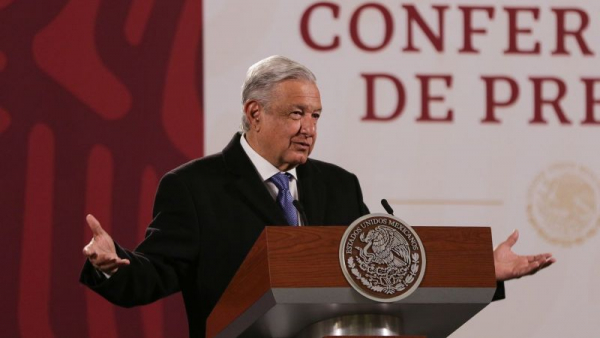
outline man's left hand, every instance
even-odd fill
[[[556,259],[549,253],[534,255],[523,256],[515,254],[512,250],[513,245],[517,242],[519,235],[518,231],[516,229],[508,238],[507,240],[498,245],[494,251],[495,274],[497,281],[506,281],[512,279],[519,278],[528,275],[532,275],[556,262]]]

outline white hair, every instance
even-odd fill
[[[242,107],[249,101],[253,100],[258,102],[265,107],[267,107],[273,87],[279,83],[288,80],[305,80],[314,83],[316,82],[316,77],[308,68],[297,62],[282,56],[274,55],[257,62],[248,69],[245,80],[242,86]],[[242,131],[247,132],[250,128],[250,124],[245,114],[242,114]]]

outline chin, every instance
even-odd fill
[[[303,164],[307,162],[308,158],[308,154],[302,154],[304,155],[300,156],[299,160],[299,164]]]
[[[295,158],[288,160],[290,161],[284,161],[289,164],[290,168],[294,168],[298,166],[307,162],[308,156],[300,156],[298,157],[293,157]]]

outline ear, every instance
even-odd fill
[[[260,126],[260,122],[263,110],[262,106],[256,101],[251,100],[244,103],[244,113],[251,126],[251,130],[258,130]]]

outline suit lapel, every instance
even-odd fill
[[[305,209],[308,225],[322,225],[324,222],[324,218],[326,199],[326,190],[322,175],[319,175],[319,171],[309,159],[307,162],[297,168],[298,178],[298,182],[299,198]]]
[[[237,177],[227,188],[234,197],[240,199],[259,215],[264,221],[266,225],[283,225],[287,224],[281,209],[273,199],[267,190],[261,178],[256,169],[242,148],[240,142],[240,134],[236,133],[232,140],[223,151],[223,155],[227,166],[233,174]]]

